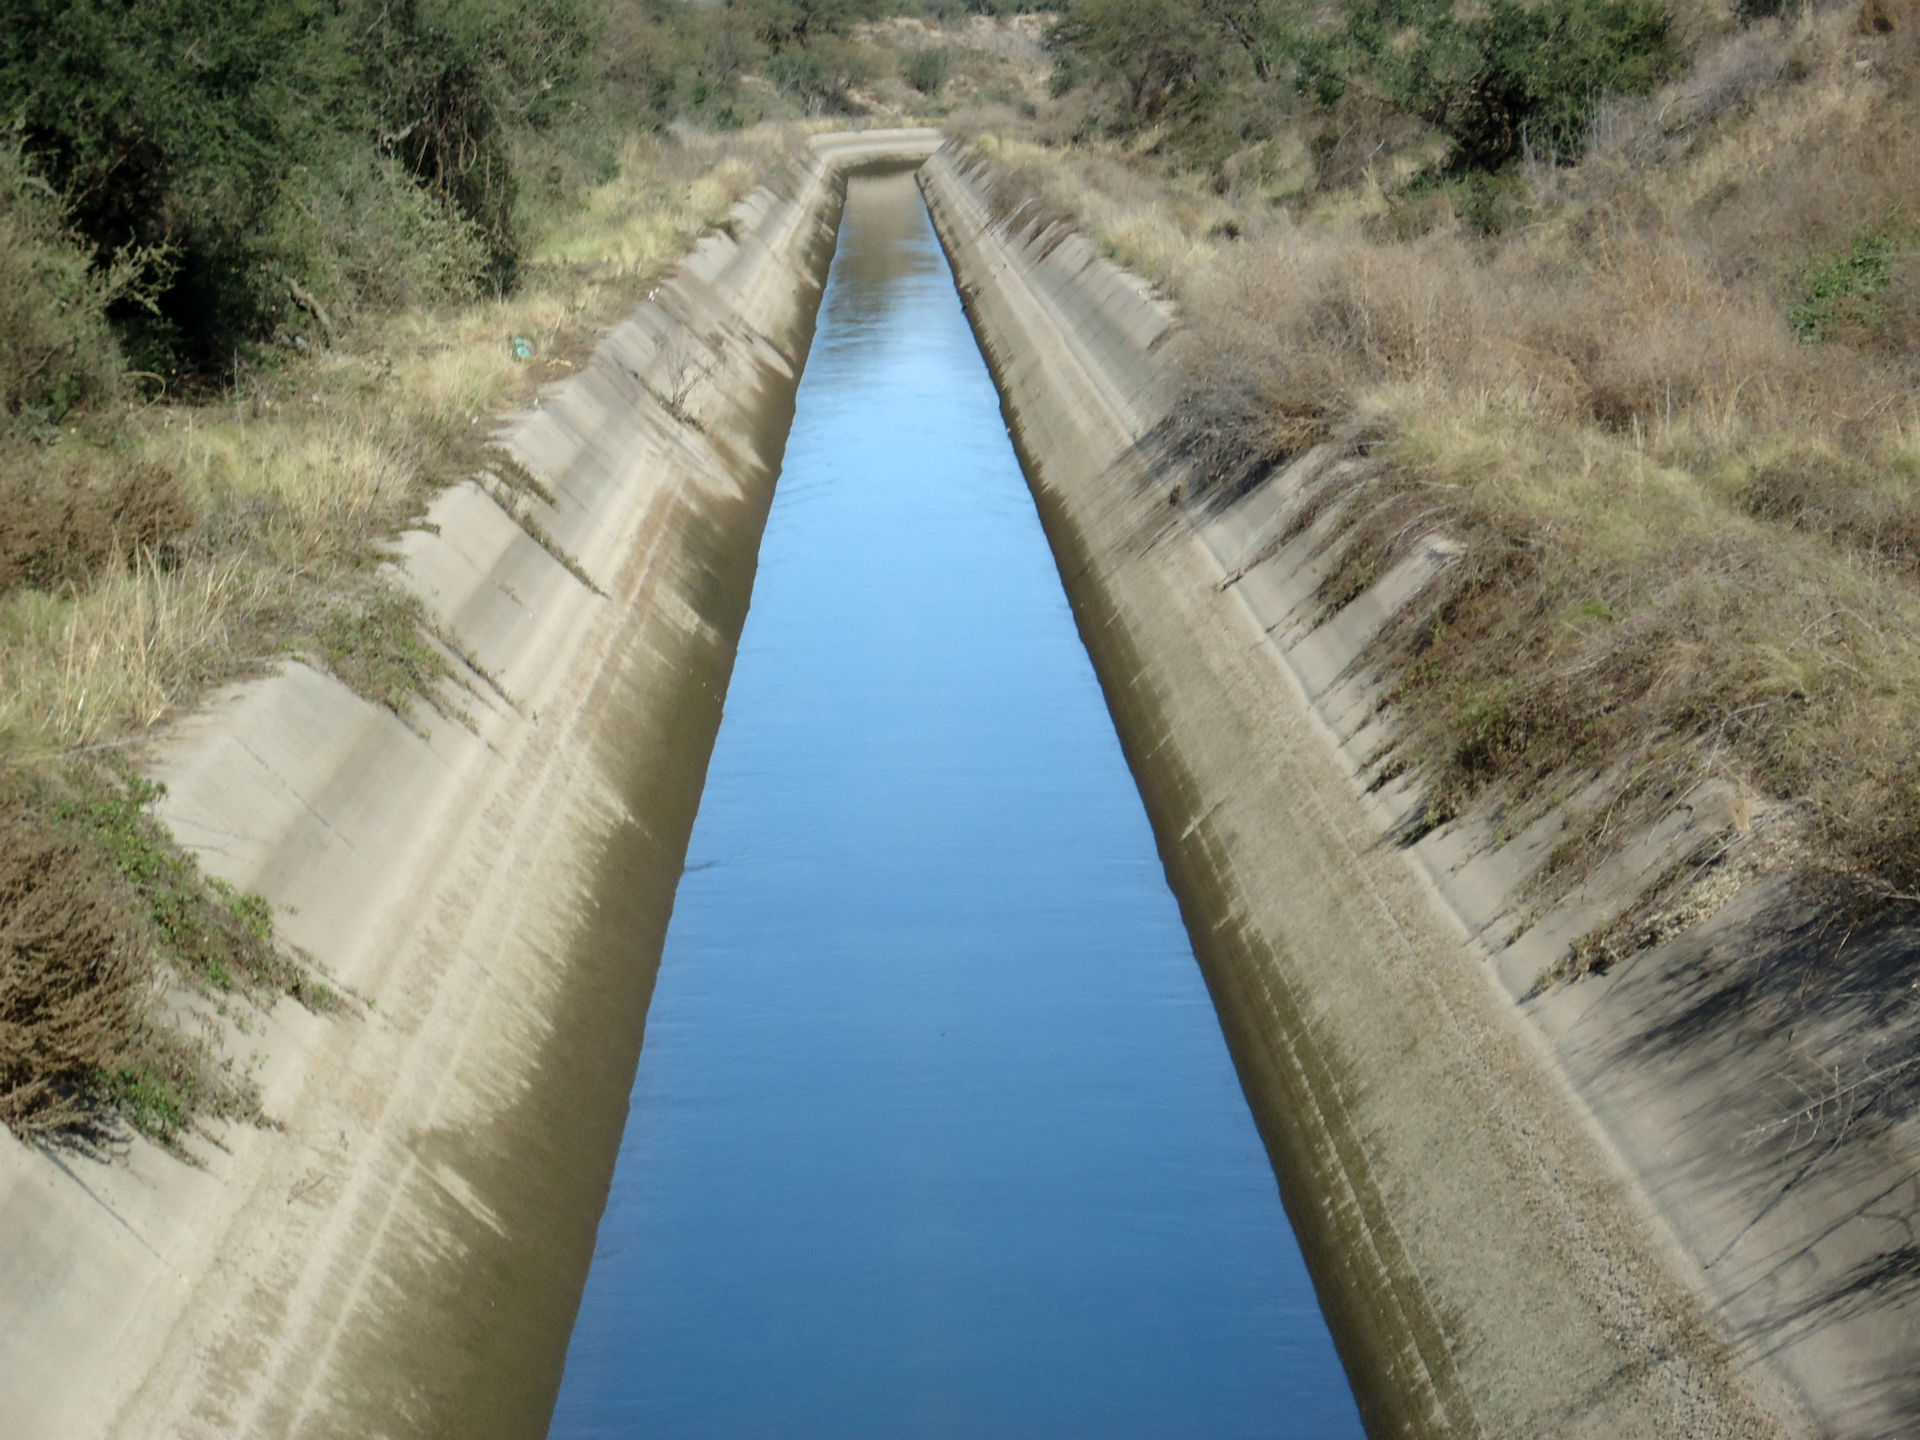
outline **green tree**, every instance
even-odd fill
[[[379,147],[397,157],[428,192],[474,224],[487,250],[487,279],[502,289],[513,281],[519,258],[514,209],[517,182],[506,141],[512,126],[549,124],[578,88],[596,32],[597,13],[580,0],[361,0],[349,47],[364,69],[364,93],[374,101]]]
[[[249,239],[265,229],[290,163],[306,157],[313,113],[302,92],[327,48],[314,42],[334,24],[330,9],[297,1],[247,8],[203,0],[150,0],[137,6],[106,0],[15,0],[0,35],[0,110],[19,116],[24,147],[45,176],[68,200],[71,222],[103,262],[130,249],[163,247],[174,257],[175,271],[154,318],[121,313],[159,336],[162,350],[178,345],[201,358],[216,360],[236,335],[255,329],[273,304],[272,281]]]
[[[748,27],[757,40],[775,53],[825,38],[844,35],[856,22],[879,17],[888,8],[885,0],[727,0],[726,8]]]
[[[1386,0],[1350,14],[1349,35],[1353,52],[1374,75],[1388,99],[1439,128],[1454,140],[1456,169],[1496,169],[1528,144],[1570,160],[1579,154],[1593,107],[1608,93],[1643,93],[1670,72],[1676,57],[1666,10],[1659,0],[1558,0],[1532,5],[1515,0],[1492,0],[1484,13],[1466,21],[1444,0]]]
[[[551,124],[567,111],[585,77],[604,0],[264,0],[249,7],[218,0],[14,0],[0,35],[0,114],[19,117],[21,144],[38,170],[65,199],[71,225],[103,269],[127,254],[165,252],[171,278],[154,293],[151,314],[123,300],[114,311],[138,368],[223,371],[238,347],[295,324],[295,301],[315,309],[306,281],[396,268],[458,288],[465,268],[496,285],[511,283],[518,258],[510,133]],[[432,202],[424,209],[394,189],[408,177]]]
[[[1129,116],[1149,124],[1160,117],[1173,97],[1191,86],[1216,65],[1221,48],[1221,35],[1192,0],[1074,0],[1052,32],[1054,46],[1081,56],[1098,77],[1120,84]]]

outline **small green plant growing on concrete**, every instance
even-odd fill
[[[389,709],[405,720],[417,699],[432,696],[435,687],[452,674],[452,666],[443,650],[434,642],[424,608],[417,598],[389,587],[378,593],[368,605],[335,610],[321,626],[317,639],[319,655],[329,669],[358,694]]]

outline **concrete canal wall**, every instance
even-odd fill
[[[503,445],[554,497],[548,505],[481,479],[445,490],[404,546],[404,575],[458,652],[463,683],[407,724],[300,662],[225,695],[177,729],[148,767],[170,790],[162,814],[214,874],[268,895],[283,927],[351,997],[347,1014],[315,1017],[284,1001],[273,1014],[212,1021],[224,1050],[256,1073],[272,1128],[233,1126],[193,1142],[191,1165],[141,1142],[111,1166],[0,1140],[0,1437],[541,1436],[544,1432],[625,1116],[645,1009],[755,569],[755,557],[829,260],[848,167],[929,153],[929,131],[823,137],[781,181],[753,195],[571,376],[505,425]]]

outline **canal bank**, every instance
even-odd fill
[[[928,132],[877,132],[819,139],[778,183],[752,195],[573,376],[504,426],[502,445],[553,498],[535,500],[486,476],[447,489],[403,546],[402,573],[447,637],[461,680],[408,724],[301,663],[228,693],[177,727],[147,766],[169,788],[162,815],[213,874],[269,896],[285,936],[308,951],[349,997],[344,1014],[316,1016],[284,1001],[271,1014],[208,1018],[219,1045],[257,1078],[270,1126],[217,1126],[189,1141],[186,1161],[139,1141],[109,1165],[0,1138],[0,1436],[537,1436],[545,1426],[620,1133],[653,974],[695,812],[850,167],[929,153]]]
[[[1342,750],[1372,707],[1340,721],[1319,704],[1358,646],[1339,626],[1284,625],[1233,582],[1277,551],[1284,515],[1194,523],[1177,503],[1179,472],[1146,444],[1170,403],[1157,352],[1174,325],[1170,310],[1066,228],[1018,209],[1003,219],[989,205],[983,168],[949,148],[922,172],[927,199],[997,385],[1066,586],[1151,817],[1163,857],[1337,1342],[1373,1435],[1745,1437],[1809,1432],[1799,1401],[1756,1344],[1730,1349],[1698,1248],[1684,1244],[1635,1171],[1543,1036],[1518,1015],[1486,954],[1419,862],[1394,843],[1390,812],[1355,781],[1360,767]],[[1393,575],[1346,625],[1377,623],[1418,579]],[[1313,588],[1297,574],[1255,582]]]

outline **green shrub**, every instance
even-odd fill
[[[395,157],[344,145],[337,153],[297,174],[270,221],[273,247],[288,274],[304,276],[312,293],[344,312],[360,307],[382,309],[468,298],[478,290],[492,260],[480,228],[460,211],[419,186]]]
[[[98,852],[121,877],[146,913],[160,955],[190,982],[223,992],[242,986],[261,994],[284,990],[298,995],[305,972],[273,947],[271,909],[259,894],[239,891],[215,877],[207,876],[148,811],[165,789],[127,770],[123,790],[100,785],[55,805],[55,818],[92,838]]]
[[[727,0],[725,12],[732,23],[743,23],[761,43],[776,54],[794,46],[808,46],[823,38],[844,35],[858,21],[875,19],[892,8],[886,0]]]
[[[1379,74],[1389,99],[1445,132],[1453,140],[1455,169],[1494,169],[1527,147],[1568,161],[1578,157],[1594,107],[1610,93],[1643,93],[1667,75],[1678,58],[1665,8],[1656,0],[1556,0],[1540,5],[1494,0],[1480,16],[1462,21],[1451,5],[1426,4],[1415,6],[1381,4],[1372,12],[1356,12],[1350,29],[1365,64]],[[1401,20],[1412,21],[1411,35],[1394,27]]]
[[[547,126],[563,114],[586,74],[587,58],[596,37],[598,12],[590,0],[424,0],[398,5],[364,0],[346,50],[362,63],[364,94],[378,123],[380,151],[397,159],[420,186],[467,222],[485,251],[484,280],[503,290],[515,280],[520,257],[515,212],[518,177],[509,152],[509,132],[515,125]]]
[[[596,97],[621,129],[662,126],[684,116],[719,124],[738,125],[743,117],[737,77],[765,60],[765,49],[754,18],[724,4],[688,4],[681,0],[646,0],[610,7],[597,53],[602,68]],[[595,127],[588,126],[581,138],[591,142]]]
[[[69,232],[65,208],[50,186],[31,170],[16,143],[0,143],[0,412],[9,420],[60,420],[75,404],[113,392],[123,364],[107,314],[114,301],[134,293],[144,258],[135,254],[96,268],[89,251]]]
[[[1610,93],[1643,93],[1667,75],[1678,58],[1666,9],[1660,0],[1492,0],[1483,8],[1457,7],[1452,0],[1359,0],[1333,11],[1292,0],[1074,0],[1052,36],[1063,65],[1056,77],[1064,88],[1086,71],[1113,85],[1123,128],[1170,119],[1196,134],[1214,129],[1215,150],[1259,140],[1286,106],[1275,88],[1328,108],[1357,89],[1437,128],[1453,139],[1455,170],[1495,169],[1528,147],[1568,161],[1578,156],[1593,108]]]
[[[1050,34],[1053,46],[1083,60],[1095,75],[1120,87],[1125,114],[1135,122],[1157,122],[1171,101],[1215,65],[1223,43],[1219,32],[1190,0],[1075,0]]]
[[[812,39],[803,45],[791,45],[774,54],[767,64],[767,76],[776,86],[815,113],[838,113],[850,109],[849,90],[871,78],[871,64],[858,47],[839,37],[830,35]]]
[[[902,62],[902,75],[917,92],[930,95],[937,93],[945,82],[950,68],[950,54],[944,47],[928,47],[912,51]]]
[[[316,119],[299,90],[318,79],[319,39],[334,22],[329,8],[286,0],[244,8],[203,0],[158,0],[133,6],[106,0],[17,0],[0,32],[0,107],[20,117],[25,145],[56,189],[72,198],[71,221],[101,260],[132,247],[166,247],[176,263],[151,316],[117,305],[139,364],[167,366],[169,355],[221,365],[235,342],[260,332],[285,302],[284,290],[257,249],[256,238],[290,167],[303,157],[302,134]]]
[[[510,134],[546,126],[570,115],[598,31],[599,0],[272,0],[242,8],[212,0],[17,0],[0,32],[0,113],[19,116],[21,139],[56,192],[73,197],[69,220],[105,276],[119,256],[165,252],[172,262],[148,312],[114,294],[108,306],[138,367],[226,373],[236,350],[293,319],[293,282],[352,290],[370,300],[513,281],[519,258]],[[393,182],[403,176],[431,202],[410,201]]]

